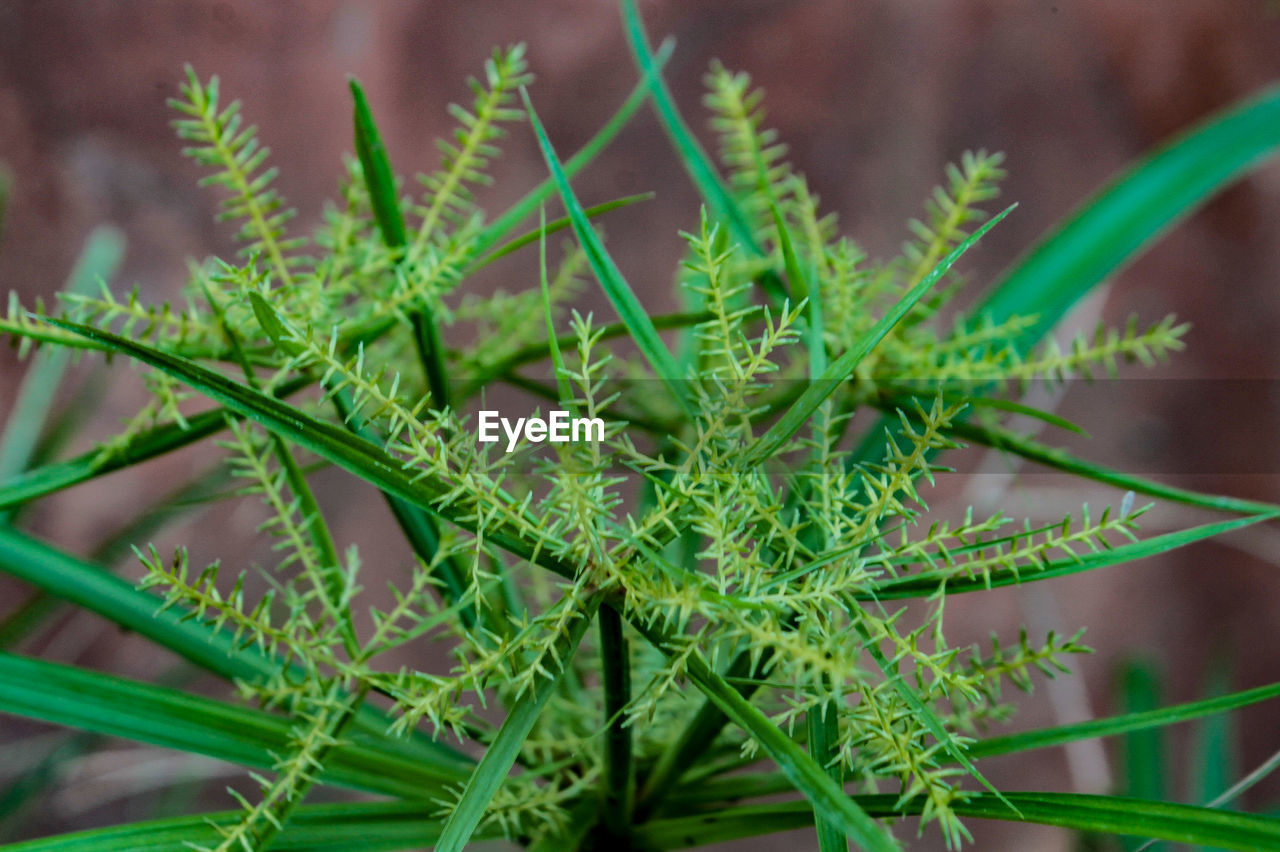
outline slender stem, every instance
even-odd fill
[[[625,711],[631,697],[630,666],[627,641],[623,633],[621,616],[615,609],[607,606],[600,608],[598,615],[599,622],[606,721],[606,768],[602,822],[612,837],[620,841],[629,835],[634,797],[634,776],[630,727],[625,725]]]
[[[448,382],[444,366],[439,331],[432,312],[423,306],[410,314],[414,335],[414,341],[423,369],[434,407],[442,411],[450,405],[450,396]]]

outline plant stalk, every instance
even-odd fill
[[[627,640],[624,636],[621,615],[613,607],[603,606],[598,612],[606,721],[605,745],[606,749],[604,798],[601,821],[610,835],[625,847],[629,833],[634,799],[634,777],[632,753],[631,730],[626,724],[625,712],[631,698],[630,665]]]

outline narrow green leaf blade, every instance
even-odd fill
[[[797,301],[808,300],[807,309],[808,326],[807,333],[807,343],[809,351],[809,377],[811,381],[819,379],[827,369],[827,362],[824,338],[824,324],[820,287],[809,287],[810,274],[803,268],[795,251],[793,238],[784,218],[776,203],[770,201],[770,207],[784,261],[784,266],[791,291]]]
[[[1232,787],[1233,779],[1238,775],[1235,745],[1238,738],[1233,718],[1224,712],[1206,717],[1198,726],[1195,732],[1190,774],[1191,782],[1190,800],[1194,802],[1217,806],[1225,803],[1216,800]],[[1228,692],[1233,667],[1229,661],[1219,659],[1210,663],[1206,695],[1219,698]],[[1214,852],[1209,847],[1201,847],[1195,852]]]
[[[622,0],[621,6],[626,34],[634,58],[640,71],[653,80],[651,92],[653,106],[687,172],[715,218],[728,223],[733,239],[757,258],[763,254],[754,237],[748,218],[733,198],[712,162],[680,114],[651,53],[642,22],[634,0]],[[786,293],[775,277],[762,282],[775,298],[785,297]]]
[[[1044,580],[1121,564],[1162,553],[1257,523],[1280,517],[1280,510],[1245,518],[1206,524],[1184,530],[1167,533],[1099,552],[1086,554],[1075,560],[1064,560],[1048,563],[1040,570],[1024,571],[1019,577],[1003,571],[988,578],[948,578],[936,571],[928,571],[879,584],[865,598],[881,600],[926,596],[935,593],[941,583],[945,582],[948,595]]]
[[[270,848],[275,852],[351,852],[354,848],[366,852],[388,852],[419,848],[432,843],[439,837],[441,821],[434,813],[439,806],[408,803],[357,803],[351,804],[298,806],[291,814],[288,830],[277,837]],[[229,827],[243,818],[244,810],[238,810],[142,822],[57,836],[0,846],[0,852],[174,852],[191,846],[216,844],[219,838],[214,827]],[[480,830],[475,839],[493,839],[501,837],[501,831],[495,827]]]
[[[279,672],[281,663],[266,656],[253,647],[242,647],[228,630],[214,630],[207,625],[189,618],[177,606],[158,613],[161,601],[102,569],[47,545],[8,527],[0,526],[0,571],[29,583],[44,592],[82,607],[160,644],[208,671],[229,679],[263,680]],[[442,744],[416,738],[412,742],[415,752],[467,764],[470,760]],[[356,719],[363,729],[383,736],[388,725],[387,718],[371,705],[365,705]]]
[[[838,703],[830,700],[820,708],[811,708],[807,714],[808,742],[810,754],[819,765],[825,767],[829,775],[838,783],[842,783],[842,772],[839,764],[835,762],[838,734]],[[848,852],[848,842],[838,825],[815,812],[815,823],[819,852]]]
[[[1016,342],[1020,351],[1028,351],[1087,292],[1138,255],[1145,247],[1236,178],[1274,154],[1280,145],[1280,86],[1273,86],[1209,119],[1161,147],[1103,188],[1039,243],[999,281],[973,312],[999,322],[1014,316],[1035,316],[1037,321],[1023,331]],[[879,438],[885,428],[898,429],[892,418],[882,418],[855,453],[856,461],[876,461],[884,450]]]
[[[0,479],[7,479],[24,471],[32,461],[56,394],[70,359],[70,352],[64,349],[46,348],[36,352],[33,356],[0,439]],[[63,291],[71,294],[86,295],[113,277],[123,256],[125,243],[123,233],[114,227],[102,226],[91,231]]]
[[[68,555],[11,528],[0,526],[0,571],[30,583],[50,594],[75,604],[135,631],[199,665],[224,677],[257,680],[274,674],[280,667],[255,649],[238,647],[228,631],[211,631],[206,625],[184,618],[185,613],[176,609],[158,612],[163,601],[137,589],[109,572]]]
[[[287,718],[179,691],[45,661],[0,652],[0,712],[211,757],[249,767],[272,769],[277,755],[289,750],[292,724]],[[391,749],[404,741],[390,739],[377,748],[366,742],[347,742],[334,749],[321,781],[404,798],[424,799],[442,793],[447,785],[467,778],[467,764],[458,761],[430,760],[414,750],[401,753]]]
[[[188,417],[186,427],[176,423],[167,423],[137,434],[107,456],[98,448],[66,461],[48,464],[27,471],[0,484],[0,510],[16,507],[56,492],[189,446],[226,428],[229,412],[225,409],[215,409]],[[283,384],[277,391],[278,398],[284,398],[312,382],[307,379],[297,379]],[[102,343],[91,342],[94,347],[108,348]]]
[[[1123,776],[1121,781],[1124,794],[1132,798],[1162,801],[1166,799],[1165,780],[1167,770],[1163,730],[1158,727],[1142,727],[1127,732],[1123,739]],[[1159,676],[1153,667],[1144,661],[1130,660],[1122,667],[1120,682],[1121,702],[1127,713],[1151,712],[1158,705],[1160,689]],[[1144,842],[1136,838],[1127,838],[1123,845],[1126,850],[1136,850]]]
[[[598,609],[598,619],[605,715],[605,768],[602,798],[603,823],[614,837],[625,843],[630,833],[635,795],[635,780],[631,728],[627,723],[626,711],[632,700],[631,677],[631,660],[620,614],[609,606]]]
[[[1009,792],[1004,794],[1022,816],[1018,816],[999,798],[990,794],[974,794],[954,800],[951,807],[959,816],[1057,826],[1082,831],[1155,838],[1183,843],[1197,843],[1246,852],[1280,848],[1280,819],[1174,803],[1086,794],[1028,792]],[[712,815],[702,814],[655,821],[642,828],[642,839],[663,850],[724,842],[812,825],[813,811],[805,801],[729,808]],[[919,815],[926,804],[918,797],[901,804],[896,795],[861,795],[852,797],[868,814],[878,817]]]
[[[756,464],[773,456],[789,438],[797,432],[827,398],[851,375],[858,365],[911,309],[954,264],[963,254],[1014,209],[1013,205],[991,219],[943,259],[939,264],[888,311],[872,328],[830,365],[818,380],[814,381],[783,415],[752,447],[747,454],[748,464]]]
[[[353,76],[348,80],[354,103],[354,135],[357,154],[374,213],[385,243],[392,248],[403,247],[406,242],[405,224],[396,193],[395,178],[383,143],[362,88]]]
[[[973,757],[985,757],[1051,747],[1081,740],[1117,735],[1140,729],[1170,725],[1215,715],[1280,696],[1280,682],[1226,695],[1136,713],[1130,713],[1077,723],[982,739],[970,744],[966,751]]]
[[[1254,688],[1141,712],[1121,714],[1104,718],[980,739],[967,745],[966,752],[971,758],[978,759],[1054,747],[1077,741],[1121,735],[1138,730],[1160,727],[1220,716],[1234,710],[1280,697],[1280,682]],[[775,774],[757,773],[738,776],[683,790],[680,795],[682,799],[694,796],[700,802],[726,801],[776,794],[793,788],[785,778]]]
[[[545,210],[541,210],[539,242],[539,257],[540,289],[545,323],[547,328],[548,344],[554,374],[561,404],[566,404],[573,396],[568,380],[560,346],[555,331],[547,268]]]
[[[1280,509],[1279,505],[1217,495],[1211,495],[1167,485],[1133,475],[1113,470],[1075,457],[1063,450],[1045,445],[1030,438],[1004,429],[977,426],[968,422],[953,421],[947,431],[951,435],[1015,454],[1042,465],[1137,493],[1217,511],[1251,514],[1266,514]]]
[[[1274,849],[1280,847],[1280,819],[1166,802],[1097,795],[1061,793],[1010,793],[1006,796],[1019,808],[1024,821],[1088,831],[1154,838],[1183,843],[1205,843],[1238,850]],[[987,819],[1012,820],[1012,815],[992,796],[978,795],[957,803],[954,810],[961,815]]]
[[[695,415],[677,363],[659,336],[649,316],[597,236],[571,186],[529,98],[527,91],[522,88],[521,92],[529,118],[548,167],[558,188],[578,239],[598,280],[641,352],[689,416]]]
[[[1081,296],[1136,256],[1142,249],[1236,178],[1274,154],[1280,146],[1280,87],[1273,86],[1205,121],[1156,150],[1099,191],[1015,265],[980,304],[974,314],[989,314],[997,323],[1016,315],[1036,315],[1037,321],[1020,336],[1024,348],[1041,338]]]
[[[406,229],[396,192],[394,172],[363,92],[357,81],[352,77],[349,82],[354,102],[355,143],[370,201],[385,245],[392,250],[402,250],[406,243]],[[410,312],[409,318],[414,330],[415,341],[434,404],[441,411],[450,405],[449,387],[443,359],[442,345],[436,321],[429,306],[423,303]]]

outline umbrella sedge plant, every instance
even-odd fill
[[[76,285],[55,306],[12,299],[0,327],[25,351],[101,353],[140,368],[150,400],[116,435],[82,456],[58,460],[6,445],[0,568],[57,599],[97,612],[233,682],[240,699],[221,699],[0,652],[0,711],[232,761],[258,782],[222,811],[144,821],[0,847],[16,850],[455,849],[498,836],[533,849],[677,849],[809,826],[821,851],[903,849],[929,831],[962,848],[976,819],[1020,821],[1237,849],[1280,848],[1280,820],[1211,806],[994,787],[982,772],[985,758],[1203,718],[1276,697],[1280,684],[1058,728],[1002,733],[1014,689],[1067,672],[1084,636],[1014,634],[981,648],[949,642],[945,617],[949,597],[1126,564],[1276,517],[1280,507],[1179,489],[1079,460],[1010,426],[1015,414],[1075,427],[1017,401],[1027,384],[1141,368],[1181,349],[1187,324],[1162,316],[1058,343],[1048,334],[1065,310],[1155,237],[1280,145],[1280,93],[1272,89],[1217,116],[1134,165],[1041,241],[967,313],[954,310],[966,252],[1014,209],[996,204],[1003,157],[977,150],[947,168],[898,258],[871,260],[790,165],[747,74],[711,65],[705,102],[721,151],[713,160],[690,132],[660,76],[670,45],[651,51],[633,2],[622,13],[640,78],[634,93],[583,150],[565,160],[539,120],[522,47],[491,55],[434,172],[409,185],[398,177],[359,83],[352,81],[355,155],[345,163],[337,199],[313,237],[297,234],[258,135],[212,79],[188,69],[174,124],[244,248],[237,256],[193,265],[182,306],[147,304],[138,293]],[[261,568],[192,564],[186,551],[160,552],[145,525],[131,532],[143,580],[135,585],[20,529],[22,508],[46,496],[199,442],[215,442],[226,468],[216,487],[189,482],[181,493],[260,502],[276,558]],[[583,206],[571,180],[649,102],[704,200],[683,225],[678,314],[651,314],[601,241],[595,220],[643,196]],[[934,514],[927,502],[948,450],[979,444],[1116,488],[1117,503],[1053,518]],[[394,572],[392,606],[370,606],[358,546],[335,537],[314,491],[325,466],[377,488],[414,557]],[[528,133],[546,162],[548,178],[496,217],[479,206],[491,162],[510,133]],[[521,441],[486,441],[476,430],[490,389],[508,384],[539,400]],[[1125,491],[1225,513],[1224,519],[1150,537],[1140,527],[1150,503]],[[503,255],[525,258],[525,286],[486,295],[467,291],[472,274]],[[50,428],[47,401],[18,407],[24,433]],[[556,439],[559,415],[601,426],[589,439]],[[363,791],[346,805],[309,802],[319,785]],[[580,311],[580,294],[600,287],[617,317]],[[548,237],[573,234],[559,253]]]

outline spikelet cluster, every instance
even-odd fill
[[[457,292],[494,244],[477,197],[507,126],[523,118],[514,93],[530,80],[521,46],[494,53],[474,91],[420,197],[396,201],[411,227],[405,247],[385,244],[358,160],[347,162],[338,198],[313,241],[290,233],[291,210],[273,187],[275,170],[237,103],[223,104],[217,82],[188,73],[176,125],[244,245],[239,259],[193,267],[185,306],[146,305],[136,292],[70,299],[59,311],[12,302],[0,328],[26,344],[93,346],[38,317],[54,315],[116,331],[169,354],[213,365],[255,393],[284,397],[303,386],[313,390],[287,403],[380,464],[400,487],[387,500],[415,547],[385,610],[363,604],[358,551],[333,540],[307,476],[317,462],[304,445],[228,414],[219,441],[239,486],[229,499],[257,499],[275,555],[260,573],[189,567],[186,554],[140,549],[147,589],[280,661],[278,676],[240,685],[246,695],[292,716],[293,739],[237,823],[221,827],[217,851],[265,848],[316,779],[369,693],[389,700],[396,733],[493,742],[492,711],[552,691],[519,751],[519,766],[490,802],[486,818],[513,837],[541,836],[565,824],[567,812],[592,796],[605,770],[601,733],[607,723],[588,615],[602,602],[626,616],[633,690],[624,710],[643,782],[703,705],[688,683],[693,664],[714,666],[791,736],[817,713],[833,728],[831,769],[868,789],[925,798],[925,816],[954,845],[967,836],[951,805],[975,785],[959,758],[974,731],[1009,715],[1004,684],[1030,690],[1035,673],[1056,674],[1084,647],[1079,636],[1027,636],[983,649],[950,645],[944,625],[948,583],[1018,579],[1134,536],[1141,508],[1048,519],[932,515],[925,499],[967,408],[963,389],[1015,396],[1027,382],[1112,372],[1121,361],[1150,362],[1180,348],[1185,327],[1165,318],[1143,331],[1135,323],[1029,353],[1013,343],[1035,318],[945,315],[962,277],[950,272],[765,459],[753,452],[762,434],[982,221],[1002,175],[1000,155],[972,152],[948,169],[900,257],[877,263],[845,235],[789,164],[748,77],[713,65],[707,98],[729,176],[756,245],[741,244],[706,213],[689,223],[679,284],[692,307],[677,356],[696,414],[688,418],[610,326],[570,308],[587,275],[586,255],[570,245],[544,290],[534,285],[484,296]],[[503,382],[537,395],[541,404],[608,421],[604,441],[553,447],[537,460],[476,442],[472,415],[485,392]],[[101,452],[126,454],[143,434],[183,422],[183,385],[157,372],[149,383],[153,401]],[[442,325],[450,402],[433,399],[420,358],[423,316]],[[705,745],[707,766],[734,768],[761,759],[755,739],[729,726]],[[806,282],[789,301],[762,299],[755,283],[784,264]],[[430,641],[448,648],[447,662],[428,669],[384,661]],[[896,413],[891,429],[865,436],[867,402]],[[458,799],[447,791],[438,803],[447,818]],[[905,588],[921,591],[913,604],[896,603]],[[542,363],[539,380],[521,368]]]

